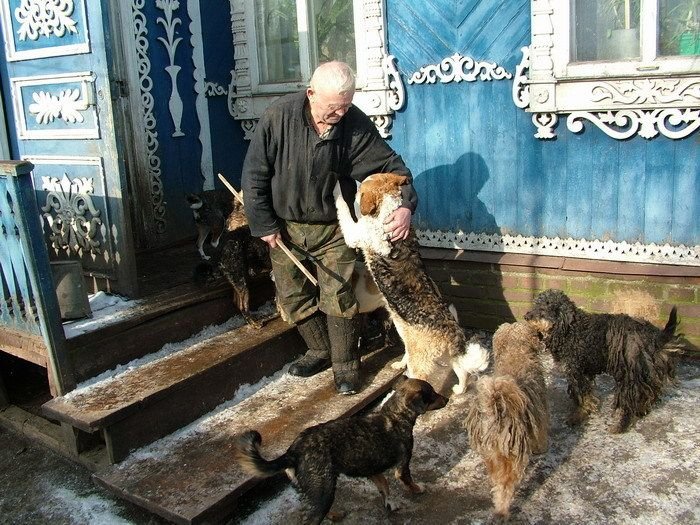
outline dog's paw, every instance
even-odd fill
[[[211,256],[207,256],[206,254],[202,253],[201,256],[202,260],[209,261],[211,258]]]
[[[384,506],[387,512],[390,513],[394,512],[400,509],[400,506],[394,501],[387,498],[384,502]]]
[[[588,418],[588,412],[582,409],[578,409],[571,412],[569,416],[567,417],[566,422],[568,426],[575,427],[580,425],[585,422]]]
[[[345,512],[341,511],[329,511],[326,516],[329,520],[333,522],[337,522],[341,521],[345,518],[346,514]]]
[[[412,482],[411,484],[405,485],[406,489],[412,494],[416,495],[419,494],[423,494],[425,491],[424,487],[418,483]]]
[[[397,370],[402,370],[406,368],[406,364],[402,361],[398,361],[396,362],[395,362],[390,365],[392,369]]]
[[[455,395],[459,395],[464,393],[466,389],[464,385],[461,385],[457,384],[452,386],[452,391]]]

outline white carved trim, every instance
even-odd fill
[[[353,103],[365,112],[376,123],[379,131],[385,138],[389,136],[393,113],[403,106],[405,98],[402,82],[391,56],[386,54],[386,24],[384,16],[384,0],[354,0],[355,27],[358,67],[358,86]],[[253,2],[242,0],[230,0],[235,68],[231,73],[228,96],[228,106],[231,116],[240,121],[247,140],[251,137],[252,121],[259,119],[270,104],[283,92],[290,92],[303,88],[306,83],[289,84],[273,93],[265,86],[257,86],[255,46]]]
[[[492,235],[472,233],[443,231],[419,230],[417,234],[420,246],[429,247],[486,251],[504,253],[514,253],[617,261],[695,266],[700,265],[700,246],[670,245],[647,244],[566,238],[530,237],[492,234]]]
[[[516,106],[533,114],[533,122],[538,130],[535,136],[542,139],[555,138],[556,115],[569,114],[566,127],[573,132],[583,131],[583,120],[590,121],[613,139],[622,140],[638,135],[649,140],[659,135],[674,139],[684,139],[700,128],[700,64],[695,56],[657,58],[654,42],[649,38],[643,42],[641,60],[570,62],[571,23],[570,1],[531,0],[531,46],[522,49],[523,57],[517,69],[513,87],[513,101]],[[654,24],[658,13],[655,3],[650,0],[645,8],[650,10],[643,22],[646,33],[657,31]]]
[[[131,10],[133,34],[138,65],[137,69],[138,75],[141,106],[141,113],[143,129],[146,136],[146,145],[148,161],[148,179],[150,183],[150,201],[153,213],[156,233],[163,234],[166,230],[166,221],[165,217],[166,207],[164,202],[161,161],[157,154],[159,144],[156,129],[157,123],[154,111],[154,99],[152,93],[153,83],[150,76],[151,64],[148,55],[149,42],[147,36],[148,32],[146,18],[142,11],[146,0],[132,0]]]
[[[207,97],[226,96],[228,95],[228,89],[215,82],[205,81],[205,94]]]
[[[194,67],[193,73],[194,89],[197,94],[195,104],[197,117],[199,122],[199,140],[202,146],[200,165],[201,174],[204,179],[203,190],[210,190],[214,188],[213,158],[211,136],[211,126],[209,116],[209,108],[206,93],[206,77],[202,31],[201,4],[199,0],[187,0],[188,15],[191,21],[189,28],[191,33],[192,59]]]
[[[34,188],[46,192],[46,199],[42,207],[43,217],[50,229],[51,247],[56,255],[62,252],[69,254],[74,253],[81,257],[89,257],[94,263],[98,259],[109,264],[116,257],[110,232],[112,227],[106,195],[107,181],[102,157],[35,155],[29,155],[21,157],[37,166],[61,166],[64,175],[60,178],[53,176],[42,176],[42,188]],[[90,166],[96,169],[96,176],[91,178],[83,177],[72,177],[65,173],[65,166]],[[98,178],[104,191],[99,195],[95,194],[94,181]],[[94,205],[94,199],[100,199],[104,213]]]
[[[668,138],[675,139],[685,138],[700,127],[700,110],[669,108],[670,109],[640,110],[623,110],[615,112],[611,111],[596,114],[588,112],[572,112],[567,119],[567,128],[574,133],[580,133],[584,128],[582,120],[589,120],[609,136],[622,141],[637,134],[644,138],[651,139],[660,133]],[[671,124],[673,128],[668,128],[667,123]]]
[[[408,82],[410,84],[435,84],[438,80],[442,83],[459,82],[463,81],[472,82],[479,80],[486,81],[512,78],[512,74],[494,62],[476,61],[468,56],[464,56],[459,53],[456,53],[444,59],[438,64],[432,64],[422,67],[412,75]]]
[[[178,0],[156,0],[156,7],[164,11],[165,19],[161,17],[157,18],[156,23],[162,25],[166,34],[166,38],[160,37],[156,38],[163,44],[167,52],[169,59],[169,65],[164,68],[170,77],[171,83],[171,92],[168,105],[174,127],[174,131],[171,137],[181,137],[186,135],[181,130],[181,123],[183,111],[183,103],[178,91],[177,82],[177,76],[182,67],[175,64],[175,56],[177,48],[182,39],[181,37],[175,38],[175,32],[178,25],[182,22],[180,18],[173,18],[173,12],[178,9],[180,4]]]
[[[5,53],[8,61],[16,61],[78,54],[90,52],[90,46],[85,5],[85,0],[79,0],[78,7],[81,11],[84,23],[80,27],[71,16],[75,11],[76,3],[72,0],[22,0],[21,4],[11,14],[8,0],[3,0],[0,4],[0,20],[5,38]],[[80,34],[83,38],[83,42],[75,44],[61,45],[49,45],[45,47],[22,51],[18,51],[15,44],[15,35],[12,23],[13,18],[21,24],[16,36],[22,41],[27,39],[35,41],[46,38],[47,44],[55,42],[54,38],[63,38],[67,33]]]
[[[47,37],[55,36],[60,38],[68,32],[77,34],[76,21],[70,17],[74,10],[73,0],[22,0],[14,12],[16,20],[21,24],[17,32],[20,40],[30,39],[37,40],[41,37]]]
[[[95,76],[91,71],[75,73],[12,78],[11,81],[15,114],[19,122],[18,131],[18,138],[23,140],[40,139],[68,139],[99,138],[100,134],[99,129],[98,116],[94,102]],[[47,126],[59,118],[69,125],[80,124],[86,121],[86,113],[92,117],[92,127],[67,127],[63,129],[29,129],[25,111],[32,115],[37,125]],[[37,90],[32,92],[32,103],[24,99],[27,87],[52,85],[52,91]],[[55,84],[80,83],[80,89],[56,90]]]

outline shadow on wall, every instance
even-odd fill
[[[422,172],[414,176],[414,183],[419,199],[416,227],[420,229],[440,230],[455,233],[461,230],[466,233],[489,234],[501,233],[495,218],[479,196],[490,176],[488,166],[481,155],[470,152],[462,155],[452,164],[440,165]],[[451,258],[431,260],[428,256],[424,258],[428,270],[448,301],[454,304],[458,311],[461,325],[469,327],[493,330],[503,322],[513,322],[515,318],[505,298],[500,267],[491,253],[466,249],[458,261]],[[455,258],[459,253],[456,248],[442,247],[454,251]]]

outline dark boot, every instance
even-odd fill
[[[330,356],[330,346],[326,318],[325,314],[317,313],[299,322],[296,326],[299,332],[306,344],[308,348],[307,352],[293,363],[289,367],[288,373],[295,376],[306,377],[312,376],[324,370],[329,367],[331,363]]]
[[[338,317],[328,316],[327,320],[331,351],[331,357],[336,389],[340,394],[349,395],[357,393],[360,388],[360,360],[357,347],[358,337],[357,320]]]

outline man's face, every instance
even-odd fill
[[[321,91],[315,91],[310,88],[307,91],[312,113],[315,120],[332,125],[338,123],[348,110],[352,104],[354,92],[350,92],[345,94],[330,93]]]

